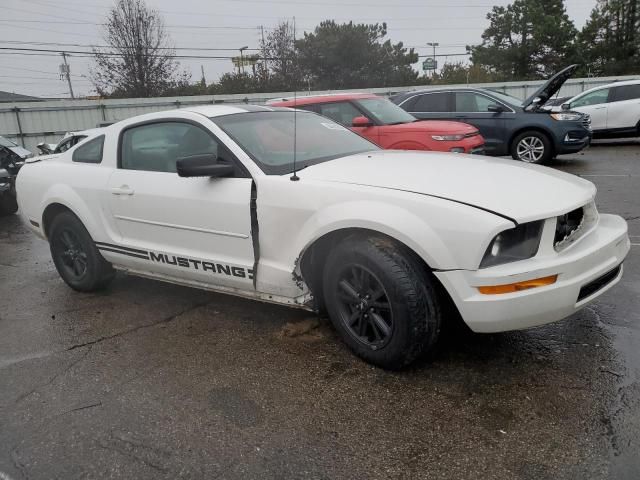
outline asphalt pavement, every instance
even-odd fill
[[[640,143],[594,146],[582,153],[560,158],[554,167],[586,177],[598,186],[598,210],[623,215],[629,223],[632,245],[622,282],[589,307],[563,321],[527,331],[482,335],[456,330],[442,342],[438,356],[399,373],[382,371],[358,360],[339,341],[326,320],[294,310],[120,274],[105,292],[84,295],[70,290],[57,275],[46,243],[32,235],[16,216],[0,218],[0,480],[35,479],[161,479],[192,478],[255,479],[309,478],[328,479],[640,479],[640,147]]]

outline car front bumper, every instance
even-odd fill
[[[626,222],[621,217],[613,215],[600,215],[597,227],[569,248],[559,253],[551,252],[537,256],[532,259],[475,271],[461,270],[434,272],[451,296],[465,322],[475,332],[496,332],[522,329],[542,325],[563,319],[587,305],[618,282],[622,275],[622,263],[630,248]],[[557,281],[553,284],[512,293],[483,295],[477,290],[480,286],[508,284],[545,277],[558,274]]]

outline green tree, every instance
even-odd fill
[[[487,67],[500,80],[512,80],[545,78],[568,64],[575,59],[577,30],[567,14],[562,0],[516,0],[506,7],[496,6],[486,15],[491,24],[482,35],[482,44],[468,47],[472,55],[472,63]]]
[[[585,73],[593,75],[610,75],[633,74],[640,72],[640,0],[599,0],[597,6],[592,10],[590,18],[580,33],[579,38],[580,49],[585,65]]]
[[[491,73],[488,68],[481,65],[466,65],[460,61],[456,63],[445,63],[440,72],[436,74],[434,78],[430,79],[432,83],[443,84],[455,84],[478,83],[487,83],[495,81],[495,74]]]
[[[320,23],[312,33],[305,33],[303,38],[296,41],[298,64],[313,89],[339,89],[410,85],[417,83],[418,74],[411,66],[418,61],[418,56],[413,49],[406,49],[402,43],[392,44],[390,40],[384,40],[387,34],[386,24],[354,24],[353,22],[338,24],[331,19]]]
[[[295,86],[300,85],[302,76],[296,60],[296,51],[293,25],[286,21],[278,24],[278,26],[268,34],[266,38],[261,43],[261,51],[265,68],[261,69],[262,75],[262,82],[266,88],[275,91],[280,91],[293,90]]]

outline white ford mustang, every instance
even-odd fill
[[[454,305],[467,325],[476,332],[497,332],[545,324],[571,315],[619,281],[629,245],[626,222],[618,216],[598,214],[594,203],[595,187],[588,181],[544,167],[473,156],[437,153],[384,151],[341,126],[314,113],[255,106],[206,106],[138,116],[107,127],[62,154],[34,158],[21,170],[17,182],[18,201],[24,218],[36,233],[49,241],[53,260],[62,279],[75,290],[90,291],[103,287],[114,277],[114,270],[251,298],[315,310],[326,309],[337,331],[354,352],[372,363],[388,368],[400,368],[434,346],[449,305]]]

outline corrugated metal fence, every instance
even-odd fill
[[[270,99],[292,96],[292,92],[276,92],[270,93],[227,95],[101,100],[65,100],[30,103],[0,104],[0,135],[15,141],[37,154],[36,145],[41,142],[57,143],[66,132],[82,130],[95,127],[102,122],[114,122],[133,116],[145,113],[197,105],[225,103],[244,103],[261,104]],[[469,84],[468,86],[475,87],[490,88],[523,99],[532,94],[543,82],[539,81]],[[571,79],[566,82],[559,94],[561,96],[573,96],[587,89],[597,86],[638,77],[629,76]],[[406,87],[367,89],[366,91],[386,96],[405,91],[434,88],[437,86],[412,86]],[[324,94],[364,90],[355,90],[303,92],[305,94]],[[466,85],[448,85],[448,87],[458,87]]]

